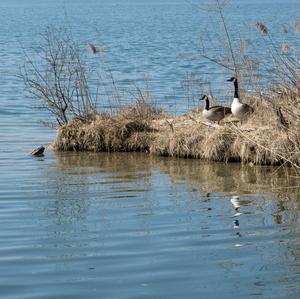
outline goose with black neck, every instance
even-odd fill
[[[199,100],[205,100],[206,104],[205,103],[205,107],[202,112],[203,117],[210,121],[218,122],[218,123],[225,117],[231,114],[231,107],[217,106],[210,107],[209,99],[207,95],[203,95],[201,99]]]
[[[234,84],[234,97],[231,106],[232,115],[237,118],[241,120],[241,121],[254,112],[254,111],[253,107],[252,107],[247,104],[241,102],[240,99],[239,94],[238,81],[236,77],[232,77],[228,80],[226,81],[231,82],[235,83]]]

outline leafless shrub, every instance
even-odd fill
[[[34,55],[30,55],[25,52],[26,60],[24,65],[21,70],[21,78],[23,79],[27,93],[35,99],[38,103],[39,108],[47,110],[55,117],[57,125],[61,126],[67,123],[74,118],[84,119],[89,118],[95,114],[96,110],[95,100],[92,95],[88,84],[87,71],[84,65],[81,52],[72,35],[70,29],[49,27],[45,31],[42,35],[43,44],[41,45],[39,50],[35,50]]]

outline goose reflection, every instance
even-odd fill
[[[239,225],[239,220],[234,220],[233,225],[234,228],[239,228],[240,224]]]
[[[235,215],[234,213],[233,217],[238,217],[247,214],[252,214],[252,212],[246,211],[241,212],[242,207],[255,205],[254,204],[252,201],[246,200],[241,200],[240,197],[235,195],[230,199],[230,203],[231,203],[235,211]],[[233,220],[233,228],[236,229],[240,229],[241,225],[240,218]],[[234,247],[241,247],[247,245],[245,244],[238,243],[234,245],[236,246]],[[241,231],[237,231],[236,234],[236,236],[240,238],[244,236],[239,232]]]
[[[240,216],[242,214],[250,214],[252,213],[248,211],[246,212],[241,212],[241,210],[240,210],[242,206],[251,206],[255,204],[251,201],[247,200],[240,200],[239,196],[233,196],[230,200],[231,204],[232,204],[236,212],[234,215],[236,218],[236,216]]]
[[[240,201],[239,196],[233,196],[230,200],[230,201],[234,208],[236,213],[232,216],[235,217],[242,215],[244,213],[240,212],[241,205],[242,207],[242,202]],[[240,221],[237,219],[233,221],[233,228],[235,229],[239,229],[240,227]],[[241,234],[238,230],[236,233],[236,236],[241,237],[243,236]],[[243,246],[243,244],[235,244],[236,248],[237,247]]]
[[[236,212],[234,215],[235,217],[241,215],[242,213],[240,211],[241,203],[238,196],[233,196],[230,200],[230,201],[234,208]]]

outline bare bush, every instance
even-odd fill
[[[76,118],[85,119],[96,113],[96,105],[95,100],[92,95],[88,84],[87,71],[83,63],[81,51],[74,40],[70,29],[59,29],[52,27],[48,27],[42,35],[42,39],[43,43],[38,50],[35,50],[33,55],[26,54],[26,60],[24,65],[21,70],[21,78],[23,79],[27,93],[35,99],[38,103],[38,107],[45,110],[50,111],[55,118],[56,125],[61,126],[68,123],[72,119]]]

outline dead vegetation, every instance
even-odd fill
[[[225,18],[224,6],[220,0],[215,0],[214,20],[221,24],[219,49],[225,49],[224,55],[210,56],[203,40],[202,56],[234,75],[241,81],[241,100],[255,108],[255,113],[241,124],[230,118],[223,119],[221,125],[209,124],[202,118],[201,109],[195,109],[184,115],[178,116],[166,114],[152,105],[147,87],[144,92],[136,88],[135,104],[129,107],[121,107],[120,96],[111,72],[106,68],[102,58],[103,49],[90,44],[87,45],[94,58],[99,58],[104,72],[96,81],[108,79],[111,85],[110,113],[105,113],[97,108],[100,93],[98,87],[95,96],[89,84],[88,72],[77,44],[72,42],[72,35],[67,34],[67,40],[62,33],[51,30],[46,32],[45,37],[46,44],[45,55],[40,67],[29,58],[22,74],[26,90],[41,103],[41,107],[51,112],[59,126],[54,146],[55,150],[127,152],[137,151],[164,156],[195,158],[212,161],[237,162],[261,165],[291,165],[300,171],[300,130],[298,125],[300,120],[300,64],[297,53],[290,54],[292,47],[285,43],[281,45],[275,44],[270,31],[260,20],[255,24],[263,41],[266,45],[266,52],[271,54],[271,63],[259,61],[257,57],[251,58],[243,40],[233,42]],[[267,83],[261,83],[257,70],[263,71],[271,80]],[[300,34],[298,22],[294,26],[295,33]],[[284,35],[291,29],[284,27]],[[208,35],[208,42],[214,42]]]
[[[150,124],[153,120],[162,116],[161,112],[143,102],[138,102],[135,106],[122,109],[117,115],[105,114],[98,114],[88,120],[77,119],[59,128],[54,148],[58,150],[96,151],[149,151],[149,146],[155,130]]]
[[[300,164],[300,137],[294,129],[283,130],[279,128],[276,111],[265,103],[259,104],[254,114],[247,123],[240,125],[230,118],[225,119],[220,125],[208,124],[202,117],[201,111],[191,113],[181,116],[168,115],[156,110],[146,103],[138,103],[133,107],[124,109],[114,116],[102,114],[89,121],[76,120],[59,128],[54,148],[58,150],[96,151],[139,151],[157,155],[190,158],[195,158],[212,161],[237,162],[248,163],[260,165],[280,165],[285,164],[292,165],[298,168]],[[265,122],[267,113],[269,122]]]
[[[50,126],[61,126],[67,123],[74,118],[86,119],[96,112],[96,98],[92,93],[88,81],[89,72],[84,64],[84,60],[83,55],[73,37],[71,30],[68,28],[62,28],[48,27],[41,36],[43,43],[40,48],[31,50],[33,53],[25,53],[25,61],[19,74],[24,83],[25,90],[28,95],[33,98],[39,109],[49,112],[52,117],[51,121],[42,121]]]

